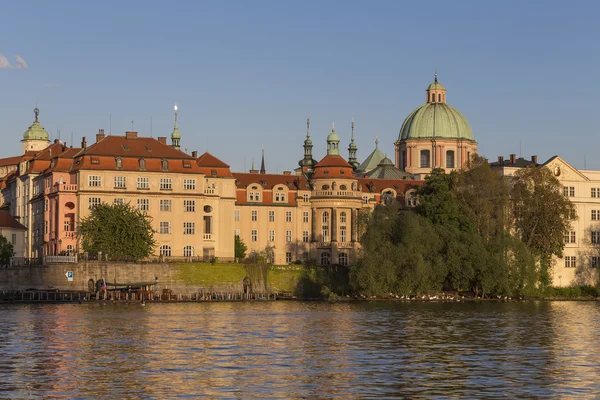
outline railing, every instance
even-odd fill
[[[359,192],[347,191],[316,191],[314,192],[314,196],[319,197],[358,197]]]
[[[12,267],[33,266],[38,266],[43,265],[43,259],[41,258],[36,258],[16,257],[11,257],[10,260],[10,266]]]
[[[77,192],[77,185],[75,184],[58,184],[54,185],[50,188],[49,193],[66,192]]]
[[[206,240],[213,240],[212,235],[211,233],[206,233],[204,234],[203,235],[203,239]]]
[[[43,259],[44,259],[44,263],[45,265],[55,263],[76,263],[77,261],[77,256],[44,256]]]
[[[319,242],[316,244],[317,248],[332,248],[334,243],[337,248],[348,249],[354,248],[356,243],[352,242]]]
[[[339,242],[337,246],[339,248],[354,248],[354,242]]]
[[[204,190],[204,194],[215,194],[215,189],[213,188],[205,188]]]
[[[65,231],[65,237],[68,238],[75,238],[76,236],[76,232],[74,231]]]
[[[331,242],[318,242],[317,244],[317,248],[331,248]]]

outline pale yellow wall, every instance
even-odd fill
[[[25,236],[25,231],[21,229],[17,229],[4,227],[0,227],[0,235],[4,236],[8,241],[8,242],[13,244],[13,247],[16,257],[26,257]]]

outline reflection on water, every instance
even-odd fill
[[[171,397],[342,397],[347,398],[392,396],[425,397],[565,397],[592,398],[600,394],[598,375],[600,363],[600,302],[456,303],[349,303],[255,302],[245,303],[116,305],[112,304],[56,305],[0,305],[0,398],[53,397],[57,398],[126,397],[160,398]]]

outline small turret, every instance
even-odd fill
[[[174,107],[174,129],[171,135],[172,144],[171,145],[174,149],[180,150],[180,134],[178,130],[178,107],[176,104]]]
[[[306,123],[307,129],[306,134],[306,138],[303,145],[304,149],[304,159],[300,160],[298,164],[302,168],[303,172],[310,173],[312,172],[313,167],[316,163],[312,156],[312,150],[313,146],[312,141],[310,138],[310,120],[311,119],[307,118]]]
[[[356,156],[357,152],[357,145],[355,144],[354,137],[354,118],[352,118],[351,129],[351,139],[350,144],[348,149],[349,153],[348,163],[352,166],[355,171],[359,166],[360,165],[357,160]]]
[[[327,140],[327,155],[339,155],[339,144],[340,140],[339,136],[335,131],[335,124],[336,123],[332,122],[332,130],[330,134],[328,135]]]

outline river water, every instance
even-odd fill
[[[346,303],[288,302],[280,301],[241,303],[130,304],[0,305],[0,398],[174,398],[178,397],[227,398],[379,398],[416,397],[433,398],[600,398],[600,302],[418,303],[366,302]]]

